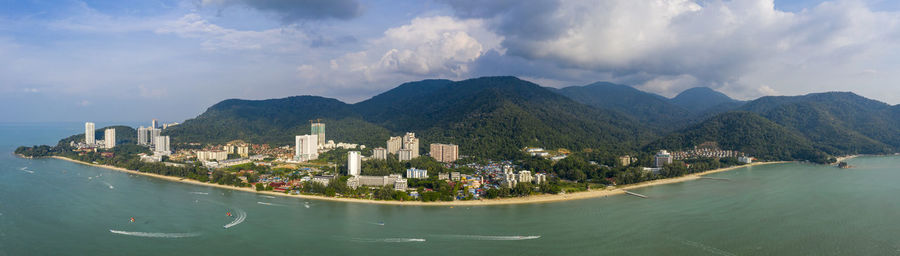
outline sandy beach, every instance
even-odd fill
[[[626,185],[605,189],[598,189],[574,193],[552,195],[546,194],[524,197],[462,201],[423,202],[419,201],[389,201],[347,198],[330,197],[315,195],[297,195],[267,191],[257,191],[253,188],[247,187],[238,187],[202,182],[190,179],[149,173],[145,173],[112,166],[88,163],[53,155],[52,158],[98,167],[177,182],[235,190],[268,195],[300,198],[307,199],[343,202],[394,205],[425,206],[477,206],[546,203],[593,198],[621,194],[630,189],[689,181],[698,179],[704,175],[728,171],[740,168],[761,165],[783,163],[787,162],[758,162],[750,164],[717,169],[674,178],[662,179]]]

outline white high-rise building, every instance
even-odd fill
[[[419,157],[419,142],[418,138],[416,138],[414,133],[407,132],[402,138],[402,149],[410,150],[411,155],[410,159]]]
[[[390,154],[398,154],[398,151],[402,149],[402,138],[398,136],[399,137],[390,137],[390,138],[387,142],[387,152]]]
[[[348,154],[348,175],[353,176],[360,176],[361,160],[360,152],[358,151],[349,151]]]
[[[149,138],[150,141],[149,142],[151,146],[155,146],[156,140],[156,138],[160,136],[161,134],[161,129],[152,128],[148,128]]]
[[[387,150],[384,148],[379,147],[374,149],[373,150],[373,154],[372,158],[374,159],[385,160],[387,159]]]
[[[137,130],[137,136],[138,142],[137,140],[138,145],[150,145],[149,129],[142,126],[140,126]]]
[[[413,159],[412,155],[412,150],[406,149],[402,149],[398,151],[398,160],[401,161],[408,161]]]
[[[158,124],[158,120],[156,119],[152,119],[151,123],[151,127],[149,128],[155,128],[153,129],[159,128]]]
[[[295,137],[295,160],[300,161],[305,161],[314,160],[318,158],[318,154],[317,150],[318,146],[318,139],[317,135],[299,135]]]
[[[171,153],[170,146],[170,140],[169,136],[158,136],[154,138],[154,152],[165,155],[167,155]]]
[[[109,128],[104,130],[104,145],[106,149],[111,149],[115,147],[116,143],[116,136],[115,129],[113,128]]]
[[[89,146],[95,144],[95,124],[92,122],[86,122],[85,125],[85,143]]]

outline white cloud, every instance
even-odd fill
[[[280,28],[257,31],[253,30],[241,30],[225,28],[209,22],[200,15],[195,13],[189,13],[177,20],[168,22],[154,31],[159,34],[173,34],[187,38],[198,38],[204,40],[202,44],[205,50],[217,50],[221,49],[234,50],[256,50],[281,51],[293,51],[302,48],[303,43],[308,41],[308,37],[301,31],[292,26]]]
[[[416,17],[408,24],[387,29],[382,36],[368,41],[362,51],[351,52],[325,62],[300,65],[297,70],[299,78],[309,85],[315,85],[326,83],[342,88],[357,86],[361,84],[374,84],[383,88],[410,80],[432,78],[469,78],[471,64],[491,49],[502,51],[499,47],[499,43],[502,39],[486,29],[481,21],[477,19],[462,20],[444,16]]]
[[[562,69],[579,69],[594,72],[598,78],[610,73],[613,79],[654,89],[657,93],[672,94],[692,86],[730,87],[744,86],[749,90],[734,90],[750,93],[757,84],[769,84],[774,87],[785,87],[809,89],[815,85],[779,83],[778,76],[767,75],[782,70],[809,68],[830,76],[838,68],[862,69],[852,65],[866,62],[897,50],[900,17],[897,13],[873,11],[864,2],[851,0],[826,2],[800,12],[786,12],[776,9],[773,0],[667,0],[649,1],[615,0],[598,1],[588,0],[546,1],[536,0],[530,4],[500,4],[465,1],[448,1],[461,17],[482,18],[491,30],[504,38],[501,44],[509,57],[521,57],[533,62],[550,63]],[[696,78],[696,83],[679,83],[672,85],[660,82],[683,76]],[[552,77],[558,74],[532,74]]]

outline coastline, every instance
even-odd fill
[[[863,156],[858,154],[856,155],[851,155],[836,157],[836,160],[835,165],[838,163],[851,159],[856,158],[861,156]]]
[[[275,196],[291,197],[296,198],[341,202],[378,204],[387,205],[430,206],[480,206],[547,203],[603,197],[611,195],[623,194],[626,190],[659,185],[678,183],[698,179],[705,175],[733,170],[746,167],[771,164],[786,163],[788,161],[766,162],[760,162],[711,170],[673,178],[661,179],[626,185],[609,189],[592,190],[567,194],[545,194],[523,197],[461,201],[441,201],[433,202],[411,201],[389,201],[351,198],[343,198],[300,194],[296,195],[269,191],[258,191],[250,187],[239,187],[202,182],[186,178],[161,175],[160,174],[146,173],[113,166],[89,163],[58,156],[51,156],[51,158],[102,168],[171,181],[197,185],[214,187]]]

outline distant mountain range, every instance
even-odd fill
[[[280,145],[292,144],[294,135],[309,133],[309,120],[322,119],[326,124],[326,137],[332,140],[365,144],[370,147],[383,146],[388,137],[414,131],[424,141],[419,144],[424,151],[429,143],[454,143],[460,145],[461,154],[495,158],[516,157],[525,146],[581,150],[586,149],[622,153],[663,148],[674,150],[689,148],[707,141],[716,141],[724,148],[742,150],[764,159],[823,161],[834,155],[895,152],[900,146],[900,108],[849,93],[821,93],[798,96],[765,97],[748,102],[735,100],[726,95],[706,87],[691,88],[671,99],[627,86],[603,82],[559,89],[547,88],[513,77],[485,77],[460,81],[428,80],[406,83],[362,102],[349,104],[333,99],[314,96],[302,96],[265,100],[226,100],[214,105],[202,114],[166,131],[177,142],[223,143],[235,139]]]

